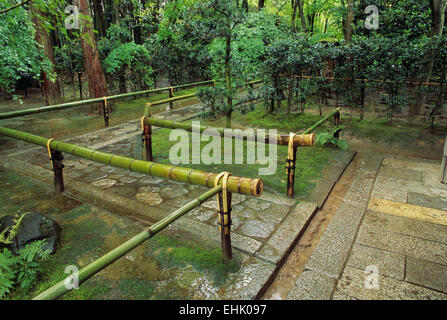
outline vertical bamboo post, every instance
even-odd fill
[[[53,150],[50,150],[51,156],[51,161],[54,174],[54,180],[55,192],[58,194],[64,192],[64,188],[63,171],[64,165],[62,164],[63,156],[62,152]]]
[[[145,160],[148,161],[153,161],[152,146],[152,136],[151,138],[152,131],[152,127],[151,125],[142,123],[143,131],[143,139],[145,147]],[[145,107],[144,116],[149,117],[151,117],[151,103],[147,103]]]
[[[104,101],[102,102],[103,112],[105,127],[108,127],[109,125],[109,109],[106,97],[104,97]]]
[[[232,193],[227,191],[227,180],[230,175],[229,173],[223,172],[216,177],[215,182],[216,187],[222,178],[222,190],[216,195],[218,206],[218,211],[219,217],[218,221],[220,234],[221,238],[221,246],[222,250],[223,258],[226,263],[230,262],[232,259],[231,234],[231,209]]]
[[[171,86],[169,90],[169,98],[173,98],[174,96],[174,88]],[[174,108],[174,103],[175,102],[171,101],[169,103],[169,111],[172,111]]]
[[[337,127],[339,127],[341,123],[341,111],[339,107],[334,115],[334,125]],[[337,140],[339,139],[339,135],[341,130],[337,130],[334,132],[334,136]]]
[[[287,161],[286,171],[287,173],[287,196],[291,198],[293,198],[294,194],[294,187],[295,175],[296,161],[297,147],[291,147],[294,149],[290,152],[292,152],[292,156],[288,156]]]
[[[82,91],[82,82],[81,77],[82,73],[80,72],[76,73],[78,74],[79,92],[80,90],[80,100],[83,100]]]

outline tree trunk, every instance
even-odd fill
[[[259,0],[258,3],[258,7],[259,11],[263,9],[265,5],[265,0]]]
[[[430,35],[432,39],[436,37],[442,36],[444,27],[445,19],[445,14],[447,7],[447,0],[429,0],[431,8],[432,14],[432,26]],[[426,92],[419,92],[416,97],[416,101],[410,108],[410,116],[419,115],[423,115],[425,111]],[[428,62],[426,67],[426,71],[425,82],[430,82],[433,71],[434,60],[433,59],[433,53],[429,52],[426,57]]]
[[[85,72],[87,77],[90,95],[91,98],[103,97],[108,95],[106,80],[102,68],[100,61],[92,26],[84,20],[81,29],[82,36],[81,41],[83,50],[85,67]],[[90,9],[88,0],[75,0],[75,4],[80,8],[80,13],[87,17],[90,17]],[[101,109],[99,111],[101,114]]]
[[[104,19],[103,6],[102,0],[93,0],[94,17],[95,27],[99,34],[99,37],[104,37],[106,36],[106,32]]]
[[[36,32],[36,42],[43,46],[44,51],[45,55],[52,64],[52,71],[54,72],[55,61],[53,48],[50,35],[47,30],[41,27],[42,24],[39,18],[40,16],[45,18],[45,14],[37,9],[32,5],[30,8],[32,12],[32,19]],[[58,81],[51,82],[47,74],[42,69],[41,74],[41,79],[42,83],[41,87],[46,101],[46,105],[51,105],[58,104],[62,103],[62,99],[60,87]]]
[[[227,128],[231,128],[231,115],[233,110],[231,109],[233,108],[232,103],[232,92],[231,94],[232,89],[231,68],[231,36],[231,31],[227,31],[229,32],[226,37],[226,48],[225,67],[225,71],[226,85],[228,93],[227,102],[227,108],[226,118],[227,116],[226,122],[226,126]]]
[[[354,10],[354,0],[347,0],[347,13],[345,31],[346,29],[345,36],[346,43],[350,43],[352,41],[353,31],[354,13],[353,8]]]

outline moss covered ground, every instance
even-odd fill
[[[225,287],[229,278],[240,270],[242,257],[236,253],[233,261],[226,265],[222,259],[220,247],[207,244],[199,244],[185,235],[168,231],[157,235],[87,281],[78,290],[74,290],[65,295],[63,299],[83,300],[88,299],[189,299],[200,293],[194,292],[191,283],[199,281],[205,281],[212,294]],[[37,281],[31,290],[25,292],[19,288],[5,299],[30,299],[66,278],[65,268],[70,265],[81,268],[120,244],[142,230],[143,226],[129,219],[83,203],[63,195],[54,196],[51,187],[16,174],[0,171],[0,199],[1,207],[0,216],[22,212],[38,211],[52,218],[61,226],[62,230],[56,252],[48,260],[41,262],[42,270]]]

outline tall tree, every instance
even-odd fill
[[[430,36],[435,43],[434,47],[437,48],[436,44],[439,40],[443,33],[445,21],[445,15],[447,7],[447,0],[429,0],[431,11],[431,27]],[[425,111],[426,92],[419,92],[416,98],[416,102],[412,106],[410,110],[410,116],[419,115],[423,115]],[[426,71],[425,82],[429,82],[432,76],[434,63],[434,59],[435,55],[433,51],[429,51],[426,58],[427,64]]]
[[[265,4],[265,0],[258,0],[258,9],[261,10],[264,8]]]
[[[92,25],[91,23],[90,6],[88,0],[75,0],[74,2],[79,8],[81,13],[84,17],[81,26],[81,40],[84,56],[85,70],[87,77],[90,95],[91,98],[103,97],[108,95],[106,80],[102,68],[99,57]],[[101,110],[99,107],[99,111],[101,114]]]
[[[301,23],[301,27],[303,32],[307,33],[307,28],[306,21],[304,13],[303,4],[303,0],[291,0],[292,12],[292,31],[296,33],[297,32],[296,25],[296,17],[298,12],[299,14]]]
[[[353,35],[354,31],[353,32],[354,14],[354,0],[347,0],[346,4],[347,6],[347,11],[344,30],[345,28],[345,39],[347,43],[351,43]]]
[[[51,62],[52,66],[52,73],[54,74],[55,57],[50,34],[50,31],[43,26],[47,23],[45,13],[40,10],[37,6],[33,4],[30,7],[32,19],[36,32],[36,42],[42,46],[46,57]],[[60,87],[58,81],[55,79],[50,79],[50,75],[44,69],[41,72],[42,89],[46,100],[46,105],[51,105],[58,104],[62,103],[62,97]]]
[[[106,29],[104,17],[103,4],[102,0],[92,0],[93,6],[94,20],[95,24],[95,28],[98,32],[100,37],[105,37],[106,35]]]

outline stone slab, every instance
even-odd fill
[[[331,296],[334,289],[336,280],[332,278],[315,271],[309,270],[305,270],[298,278],[293,287],[287,296],[287,300],[329,300]]]
[[[377,266],[380,274],[400,280],[404,280],[405,274],[405,256],[400,254],[358,244],[354,244],[346,265],[352,267],[362,270],[365,270],[369,266]]]
[[[447,265],[447,245],[445,244],[426,240],[398,233],[388,231],[365,225],[362,225],[357,236],[357,243],[378,248],[381,249],[434,262],[443,265]]]
[[[424,260],[411,257],[408,257],[406,267],[406,275],[405,279],[410,282],[429,288],[441,291],[447,294],[447,266],[441,265]]]
[[[440,225],[418,220],[412,219],[381,213],[371,211],[367,211],[363,221],[363,225],[377,228],[379,229],[402,234],[441,243],[447,244],[447,226]]]
[[[431,196],[424,194],[412,192],[408,192],[407,203],[419,206],[437,209],[442,210],[447,210],[447,199],[440,198],[439,196]]]
[[[371,198],[368,204],[368,209],[374,211],[418,220],[425,221],[437,224],[446,225],[447,227],[447,211],[424,207],[398,202],[375,198]]]
[[[378,282],[378,289],[370,289],[366,288],[365,284],[368,274],[361,270],[349,267],[346,267],[341,278],[338,283],[336,290],[342,294],[362,300],[447,300],[447,295],[442,293],[409,283],[404,281],[400,281],[389,277],[379,275]]]
[[[382,165],[378,173],[379,176],[388,176],[413,181],[422,183],[422,172],[423,171],[404,168],[398,168],[390,166]]]
[[[318,209],[316,203],[302,202],[293,209],[291,211],[267,242],[257,254],[258,256],[275,264],[278,264],[287,254],[297,239],[304,231],[310,219]]]

